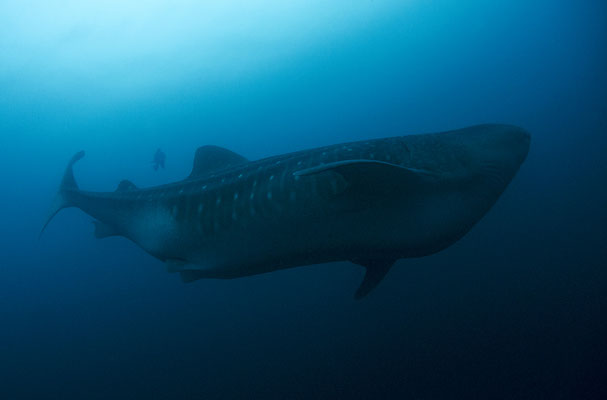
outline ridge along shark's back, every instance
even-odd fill
[[[529,135],[522,129],[506,125],[481,125],[455,131],[380,139],[335,145],[278,156],[252,162],[229,150],[214,146],[202,146],[196,153],[192,172],[187,179],[169,185],[140,189],[128,181],[122,181],[114,193],[80,192],[73,177],[72,167],[85,153],[79,153],[70,161],[48,221],[62,208],[74,206],[95,217],[96,237],[125,236],[165,263],[169,272],[179,272],[183,280],[188,282],[204,278],[234,278],[303,265],[348,260],[366,267],[367,274],[355,297],[363,297],[377,285],[397,259],[429,255],[446,247],[458,240],[487,212],[514,176],[526,156],[529,146]]]

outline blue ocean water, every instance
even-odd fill
[[[191,1],[44,1],[0,2],[0,246],[0,398],[9,399],[201,398],[206,399],[408,398],[415,399],[506,398],[607,399],[607,67],[607,4],[603,1],[390,1]],[[364,270],[347,262],[310,266],[233,280],[204,280],[186,285],[133,243],[121,238],[94,239],[90,217],[76,209],[65,209],[55,218],[39,241],[37,237],[70,155],[84,148],[88,156],[76,166],[76,178],[83,189],[110,191],[124,178],[146,187],[187,177],[196,147],[206,144],[221,145],[252,159],[340,142],[453,129],[488,121],[520,125],[532,133],[531,151],[521,170],[490,212],[461,241],[434,256],[399,261],[379,287],[361,302],[352,299]],[[158,147],[166,153],[166,169],[154,170],[150,162]]]

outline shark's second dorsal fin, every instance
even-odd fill
[[[192,171],[188,178],[189,179],[194,179],[211,173],[217,171],[238,165],[248,162],[246,158],[236,153],[221,147],[211,145],[207,145],[198,148],[195,154]]]
[[[119,184],[115,192],[124,192],[128,191],[135,190],[137,189],[136,185],[131,182],[132,181],[126,180],[122,180]]]

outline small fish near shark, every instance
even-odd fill
[[[68,164],[49,216],[41,233],[57,212],[66,207],[76,207],[95,218],[95,237],[123,236],[130,239],[150,254],[166,263],[168,271],[179,273],[184,283],[206,278],[236,278],[299,266],[349,260],[366,268],[366,274],[354,297],[363,298],[383,279],[397,259],[430,255],[448,247],[467,233],[493,205],[515,175],[526,157],[530,146],[530,134],[516,126],[487,124],[447,132],[412,135],[339,144],[251,161],[229,150],[214,146],[202,146],[196,152],[192,171],[186,179],[157,187],[139,188],[129,181],[123,180],[114,192],[93,192],[79,190],[72,171],[73,165],[85,155],[83,151],[76,153]]]

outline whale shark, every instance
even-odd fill
[[[485,124],[444,132],[410,135],[338,144],[250,161],[243,156],[224,148],[208,144],[196,150],[191,174],[181,181],[154,187],[140,188],[128,180],[121,181],[114,192],[95,192],[80,190],[74,177],[72,166],[84,156],[84,150],[75,154],[69,162],[41,234],[54,216],[65,207],[77,207],[94,218],[94,233],[97,238],[120,236],[128,238],[154,257],[165,263],[168,271],[179,274],[185,283],[205,278],[230,279],[300,266],[341,261],[348,261],[367,268],[363,279],[355,294],[356,300],[364,297],[376,287],[398,259],[432,255],[451,245],[467,233],[495,203],[519,169],[529,150],[530,136],[524,129],[509,125]]]

